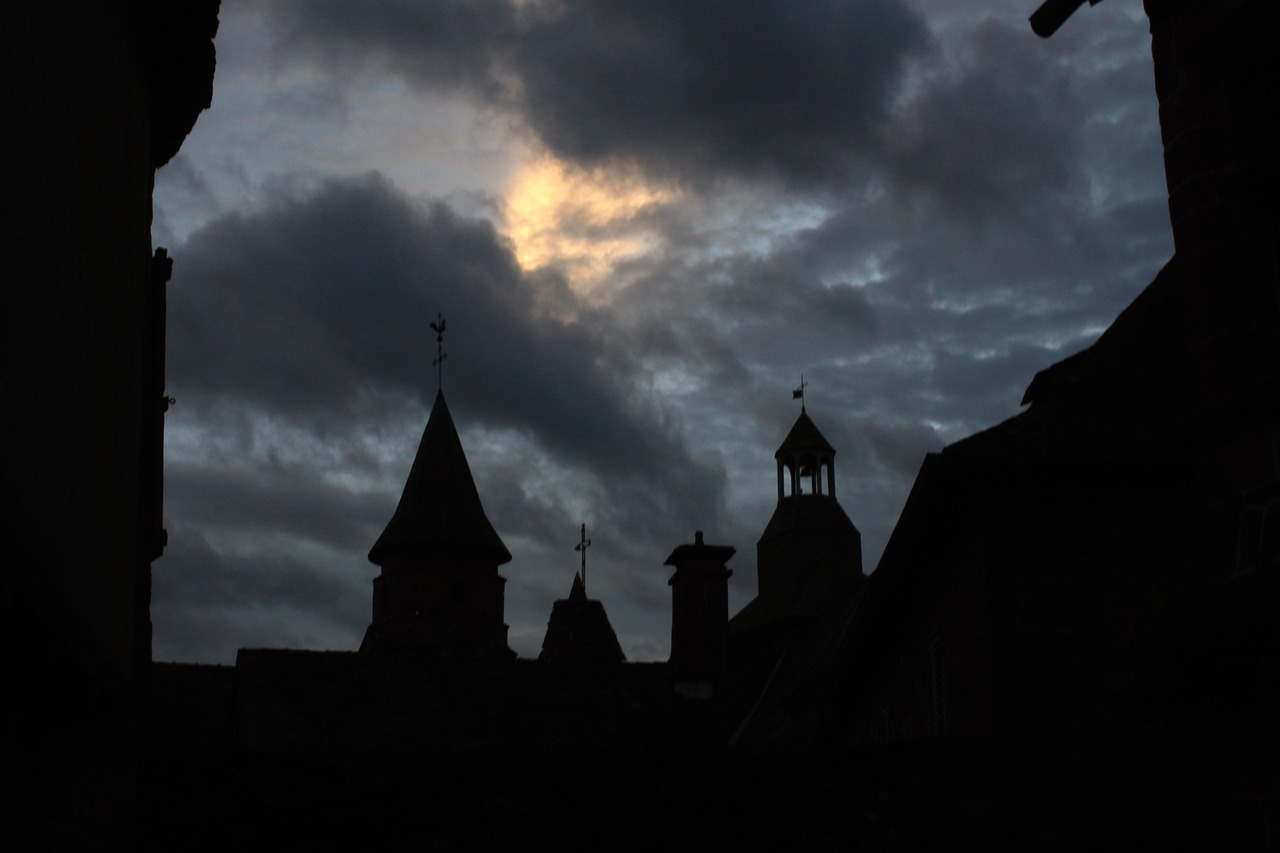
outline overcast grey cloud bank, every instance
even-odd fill
[[[444,384],[460,424],[507,434],[509,443],[529,442],[556,467],[586,480],[596,472],[609,491],[594,507],[597,520],[626,531],[610,550],[627,557],[658,552],[693,518],[714,526],[722,515],[724,476],[716,455],[690,453],[678,420],[659,399],[643,391],[644,377],[617,372],[620,365],[634,364],[604,326],[554,320],[533,309],[534,295],[507,246],[489,223],[461,217],[439,202],[410,200],[379,175],[324,181],[319,188],[249,216],[229,214],[195,233],[183,249],[182,289],[170,303],[169,386],[184,399],[169,425],[178,435],[169,463],[168,508],[179,519],[223,532],[214,546],[204,539],[190,557],[209,561],[205,549],[239,551],[239,544],[256,535],[274,543],[260,556],[269,575],[272,561],[295,565],[289,544],[303,540],[351,561],[347,576],[354,579],[363,567],[350,558],[365,551],[390,514],[398,488],[368,495],[369,484],[404,478],[412,452],[389,460],[362,448],[360,436],[404,429],[406,413],[421,418],[435,391],[435,341],[427,326],[443,308],[449,322]],[[518,485],[541,476],[534,461],[522,466],[508,455],[503,479],[489,488],[505,533],[570,531],[581,516],[547,494],[526,494]],[[183,429],[217,429],[227,445],[217,451],[182,439]],[[309,466],[271,442],[315,444]],[[476,458],[472,467],[486,473],[494,460]],[[175,563],[183,560],[181,537],[175,537]],[[262,465],[240,464],[263,453]]]
[[[864,534],[865,566],[873,567],[925,453],[1014,414],[1035,371],[1089,344],[1171,253],[1149,59],[1140,8],[1105,3],[1046,43],[1029,34],[1020,3],[874,3],[277,3],[253,5],[263,27],[237,22],[245,7],[224,5],[224,33],[253,33],[255,50],[220,47],[222,89],[179,158],[159,174],[158,232],[169,232],[167,214],[204,217],[171,247],[177,262],[170,304],[170,390],[180,399],[169,420],[166,509],[172,544],[156,572],[157,655],[224,662],[243,644],[354,647],[368,618],[370,567],[364,556],[394,507],[434,392],[432,319],[449,318],[444,383],[488,512],[516,558],[504,571],[514,645],[535,655],[553,598],[567,594],[580,522],[593,530],[593,595],[603,598],[631,657],[664,655],[670,604],[661,559],[699,527],[735,547],[734,605],[754,594],[754,545],[774,502],[772,453],[797,414],[788,396],[802,372],[810,382],[809,410],[838,451],[839,498]],[[534,140],[572,167],[621,166],[681,191],[644,207],[623,223],[565,222],[576,237],[602,239],[642,225],[652,244],[614,265],[608,299],[589,299],[570,288],[559,265],[521,270],[504,229],[499,183],[467,205],[422,195],[409,152],[349,157],[350,138],[367,139],[384,117],[411,129],[471,115],[506,129],[512,147]],[[245,103],[323,104],[323,110],[251,114]],[[474,110],[433,110],[442,91]],[[219,98],[240,107],[220,120]],[[305,122],[305,146],[288,122]]]
[[[448,345],[458,350],[445,382],[455,406],[490,426],[531,431],[544,446],[576,464],[608,466],[621,474],[659,475],[670,464],[699,471],[658,404],[637,396],[627,376],[612,376],[594,367],[610,347],[606,330],[547,318],[534,311],[534,295],[508,247],[488,222],[461,218],[440,202],[412,202],[378,175],[325,182],[318,191],[249,217],[235,215],[216,221],[192,237],[183,252],[189,297],[176,301],[171,314],[170,372],[176,382],[214,396],[232,396],[279,413],[317,419],[363,417],[382,391],[431,397],[436,389],[430,366],[437,346],[428,325],[446,308],[453,332]],[[695,496],[714,501],[714,492]]]
[[[777,179],[816,190],[841,180],[879,131],[907,58],[927,45],[926,28],[901,0],[865,0],[861,2],[744,0],[621,2],[535,0],[530,2],[344,4],[337,2],[271,4],[284,46],[319,62],[388,70],[423,88],[464,87],[517,118],[555,155],[589,167],[627,161],[654,175],[699,185],[722,175]]]

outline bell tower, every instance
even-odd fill
[[[786,620],[816,618],[833,604],[849,596],[862,582],[861,535],[836,499],[835,451],[808,415],[802,403],[801,413],[775,454],[778,504],[757,545],[758,594],[733,620],[730,628],[732,633]]]

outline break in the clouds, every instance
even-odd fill
[[[511,113],[555,156],[588,167],[633,163],[652,176],[698,185],[722,176],[775,179],[814,190],[847,180],[856,162],[877,145],[907,60],[929,43],[923,22],[900,0],[865,0],[861,2],[745,0],[628,2],[491,0],[479,3],[293,3],[273,6],[283,44],[320,62],[393,71],[413,85],[427,89],[465,87],[497,109]]]
[[[487,221],[462,218],[441,202],[410,200],[378,174],[351,179],[326,181],[316,190],[249,217],[234,215],[215,221],[192,237],[183,252],[185,298],[175,301],[170,314],[170,372],[172,382],[214,398],[235,398],[261,410],[320,423],[377,418],[388,395],[416,396],[426,401],[434,394],[436,341],[428,326],[443,311],[449,323],[445,386],[455,406],[479,425],[527,433],[568,464],[609,468],[622,481],[635,477],[651,485],[675,467],[698,475],[678,492],[705,506],[718,504],[716,470],[689,457],[677,425],[657,398],[637,393],[633,377],[600,370],[612,346],[606,328],[546,317],[535,310],[536,290],[517,265],[511,249]]]
[[[171,544],[155,575],[157,655],[223,661],[245,644],[353,648],[368,618],[370,566],[364,556],[394,508],[435,391],[433,319],[448,317],[444,384],[487,511],[515,557],[504,570],[513,648],[535,656],[553,599],[569,591],[578,525],[586,520],[594,540],[591,594],[604,600],[629,657],[663,657],[670,624],[664,557],[696,529],[736,547],[731,607],[754,594],[754,544],[774,507],[774,451],[797,415],[789,392],[805,374],[809,411],[837,450],[837,494],[864,536],[864,565],[873,569],[925,453],[1013,415],[1035,371],[1090,344],[1171,252],[1145,22],[1136,1],[1104,3],[1043,42],[1030,34],[1022,0],[874,0],[716,3],[475,0],[433,3],[224,2],[214,106],[158,180],[155,236],[176,258],[170,316],[166,507]]]
[[[602,317],[584,311],[584,320],[563,321],[535,309],[538,287],[516,264],[511,248],[487,221],[465,218],[438,201],[411,199],[379,175],[367,175],[283,193],[270,207],[251,215],[228,214],[195,233],[183,248],[182,284],[169,305],[169,386],[181,400],[170,420],[167,507],[179,523],[167,563],[188,577],[191,562],[253,580],[252,590],[285,588],[263,579],[285,571],[294,580],[309,554],[317,576],[367,582],[363,555],[391,513],[436,383],[436,342],[428,324],[443,310],[449,323],[443,385],[472,448],[473,464],[503,535],[533,542],[511,567],[518,582],[546,588],[555,581],[538,577],[537,543],[573,529],[589,506],[593,521],[617,532],[603,553],[650,562],[689,525],[722,525],[724,474],[717,454],[690,453],[679,419],[634,371],[636,363]],[[188,600],[169,588],[176,576],[161,571],[157,580],[156,624],[179,623],[172,608]],[[266,596],[256,602],[261,613],[290,604]],[[346,612],[341,626],[361,618]]]

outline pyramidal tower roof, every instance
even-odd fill
[[[800,415],[781,445],[775,453],[775,458],[791,453],[807,451],[819,451],[834,455],[836,451],[821,433],[802,407]]]
[[[497,566],[510,561],[511,556],[485,513],[458,434],[442,392],[438,392],[396,511],[369,553],[369,560],[381,566],[386,558],[398,554],[425,557],[435,555],[463,556]]]
[[[568,599],[555,600],[538,660],[543,662],[589,664],[607,664],[624,662],[626,658],[602,603],[598,600],[588,599],[581,575],[575,574]]]

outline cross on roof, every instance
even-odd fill
[[[586,536],[586,526],[584,522],[581,526],[580,542],[575,547],[575,551],[581,552],[581,572],[580,576],[585,590],[586,558],[586,554],[587,548],[591,545],[591,541]]]

